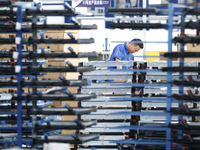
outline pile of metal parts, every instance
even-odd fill
[[[47,25],[45,20],[43,24],[37,25],[37,16],[75,16],[76,14],[65,1],[64,5],[66,10],[49,11],[40,9],[41,5],[30,2],[20,2],[0,0],[0,21],[0,34],[13,34],[7,38],[0,38],[0,44],[16,44],[16,47],[10,49],[6,49],[0,52],[0,58],[7,58],[6,61],[0,61],[1,78],[0,83],[0,88],[10,88],[9,93],[0,93],[0,116],[1,120],[0,129],[0,149],[16,146],[26,148],[42,149],[44,143],[49,143],[53,142],[74,144],[76,146],[85,142],[99,138],[97,134],[79,134],[78,130],[88,128],[96,124],[96,121],[84,121],[80,120],[81,114],[85,114],[96,111],[96,108],[90,107],[83,107],[72,108],[67,104],[63,107],[48,107],[51,100],[56,101],[75,101],[88,100],[97,96],[94,94],[71,94],[67,88],[67,86],[80,86],[88,84],[87,80],[67,80],[61,74],[58,78],[58,80],[38,80],[37,77],[49,72],[82,72],[94,70],[94,66],[82,66],[74,67],[70,62],[66,62],[67,66],[63,67],[59,66],[51,66],[45,67],[43,64],[47,62],[46,58],[72,58],[93,57],[97,56],[95,52],[87,53],[78,53],[72,49],[70,49],[71,53],[54,53],[44,48],[37,49],[37,44],[44,43],[53,43],[57,44],[68,43],[81,43],[88,44],[95,41],[92,39],[77,39],[70,35],[70,39],[47,39],[43,37],[42,31],[43,29],[47,30],[84,29],[88,30],[97,28],[96,25],[88,26],[83,26],[74,21],[68,25]],[[59,115],[78,115],[78,118],[73,121],[51,120]],[[60,132],[50,132],[61,130],[61,129],[76,130],[78,132],[70,135],[61,134]],[[25,44],[32,45],[33,49],[26,50],[21,47]],[[22,37],[22,33],[32,33],[31,37],[27,39]],[[49,88],[54,87],[43,93],[37,90],[39,88]],[[31,92],[23,92],[23,88],[28,88],[32,89]],[[29,26],[23,25],[24,20],[29,22]],[[37,37],[38,30],[41,32],[41,37]],[[44,60],[39,61],[38,58],[44,58]],[[29,78],[23,80],[24,76]]]
[[[146,23],[124,22],[122,18],[114,22],[109,22],[110,17],[105,24],[111,28],[117,28],[124,29],[128,28],[135,29],[168,29],[168,52],[163,55],[167,57],[167,61],[149,62],[96,62],[82,63],[85,65],[92,65],[98,69],[89,73],[83,73],[82,79],[86,79],[91,80],[91,85],[80,88],[82,93],[94,92],[98,94],[98,98],[80,102],[82,106],[98,106],[97,111],[88,115],[83,115],[81,119],[97,119],[97,125],[89,129],[81,130],[82,133],[90,132],[100,134],[99,140],[92,141],[84,144],[97,147],[97,149],[103,149],[114,150],[118,149],[129,150],[172,150],[180,149],[183,150],[199,150],[199,145],[200,131],[199,124],[199,69],[200,71],[199,62],[185,62],[184,58],[189,57],[191,58],[200,56],[199,52],[184,52],[184,44],[188,43],[199,44],[199,19],[195,22],[185,22],[185,18],[188,14],[198,16],[200,11],[199,7],[188,8],[181,5],[173,5],[171,2],[168,7],[169,12],[151,8],[147,9],[137,8],[116,8],[108,9],[108,13],[117,13],[123,16],[142,15],[168,15],[167,24],[153,23]],[[106,68],[108,66],[133,66],[133,69],[111,70],[103,70],[102,67]],[[186,36],[184,30],[189,28],[197,30],[197,37],[190,37]],[[181,36],[173,39],[172,34],[173,28],[181,28]],[[180,43],[181,51],[176,53],[172,52],[172,44]],[[181,19],[180,24],[173,21],[173,15],[180,15]],[[125,83],[118,83],[111,80],[126,79]],[[176,8],[184,8],[181,13],[174,12]],[[172,61],[172,58],[180,58],[177,62]],[[83,146],[81,149],[85,149]]]
[[[83,119],[97,119],[97,125],[79,132],[85,133],[87,132],[94,133],[98,133],[100,136],[99,140],[91,141],[84,144],[87,145],[98,147],[98,149],[135,149],[165,149],[166,147],[165,139],[167,126],[166,125],[166,114],[171,113],[172,115],[171,121],[169,126],[173,131],[173,137],[176,137],[178,129],[184,127],[183,125],[190,126],[188,125],[197,124],[195,131],[191,131],[192,134],[199,135],[196,129],[198,129],[198,122],[194,122],[198,119],[198,114],[194,116],[183,114],[182,125],[177,125],[179,110],[179,101],[176,99],[182,99],[184,98],[179,96],[179,88],[177,85],[185,82],[179,82],[179,73],[172,73],[172,77],[173,81],[171,89],[173,94],[173,99],[171,103],[171,112],[166,111],[167,103],[167,73],[161,70],[167,67],[166,61],[161,61],[119,62],[98,62],[84,62],[83,66],[91,65],[97,68],[95,71],[88,72],[84,72],[81,79],[87,79],[91,81],[90,86],[82,86],[81,93],[86,93],[90,92],[98,94],[97,98],[91,99],[88,101],[81,101],[81,106],[87,107],[90,106],[97,106],[97,111],[93,113],[80,116]],[[184,75],[184,80],[187,80],[188,86],[184,88],[184,93],[188,93],[188,95],[184,100],[199,93],[199,88],[195,83],[199,78],[199,72],[186,72]],[[199,102],[185,101],[183,105],[185,110],[193,109],[197,109],[197,114],[198,112]],[[103,69],[109,66],[133,66],[134,70],[130,69],[128,70],[111,70]],[[192,61],[194,62],[185,62],[183,66],[192,67],[199,67],[199,62]],[[173,67],[179,66],[179,61],[173,61]],[[119,82],[110,82],[114,79]],[[177,145],[173,144],[174,150]],[[187,134],[186,130],[183,134]],[[118,81],[122,78],[121,82]],[[191,128],[187,128],[189,131]]]

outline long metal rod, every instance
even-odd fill
[[[173,28],[173,15],[174,7],[172,3],[169,3],[169,7],[168,5],[169,10],[167,11],[169,11],[168,28],[168,52],[172,52],[172,36],[173,30],[172,32]],[[167,106],[166,111],[170,112],[171,110],[171,104],[172,98],[171,100],[172,92],[172,71],[168,71],[167,74]],[[166,150],[171,150],[171,128],[167,128],[166,133]],[[171,113],[167,113],[166,127],[167,125],[168,127],[171,122]],[[167,63],[168,67],[172,67],[172,58],[170,57],[167,58]]]
[[[17,76],[17,81],[18,79],[17,86],[18,103],[17,110],[17,124],[18,124],[17,128],[18,138],[17,143],[18,147],[22,148],[22,92],[21,85],[22,75],[22,71],[21,69]],[[17,66],[22,67],[22,32],[20,28],[17,31],[17,38],[21,39],[20,43],[18,45],[17,43],[17,48],[19,55],[17,61]],[[19,6],[17,8],[17,22],[20,26],[22,22],[22,8],[23,7]]]
[[[153,17],[155,16],[150,16],[146,18],[146,21],[154,20],[158,20],[158,21],[162,20],[166,20],[166,21],[168,20],[168,16],[159,16]],[[126,17],[122,18],[124,17],[120,18],[120,21],[142,21],[143,19],[143,17],[139,17],[125,18]],[[200,17],[196,16],[198,17],[190,16],[188,16],[184,19],[188,21],[191,20],[196,20],[200,18]],[[98,18],[100,19],[104,19],[106,21],[118,21],[118,18],[112,18],[106,17],[108,18]],[[181,19],[181,17],[180,16],[177,16],[173,17],[173,20],[176,21],[180,21]],[[88,19],[89,21],[89,18],[80,18],[82,17],[78,18],[78,20],[84,20]]]

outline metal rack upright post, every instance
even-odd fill
[[[17,75],[17,91],[18,97],[17,102],[18,100],[17,111],[17,119],[18,125],[17,127],[18,139],[17,143],[18,147],[22,147],[22,132],[23,134],[22,125],[22,89],[21,85],[22,77],[22,30],[21,32],[22,18],[23,14],[22,10],[22,6],[18,6],[17,9],[17,20],[16,27],[19,26],[19,29],[17,29],[17,35],[16,39],[19,40],[19,43],[16,43],[17,45],[18,52],[17,67],[19,67],[20,70]]]

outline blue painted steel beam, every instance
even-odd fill
[[[18,100],[17,98],[18,103],[17,108],[17,118],[18,130],[17,128],[18,137],[17,146],[21,148],[22,146],[22,132],[23,134],[22,129],[22,89],[21,85],[22,75],[22,70],[20,70],[20,71],[17,75],[17,81],[18,79],[17,86],[17,90]],[[19,55],[17,61],[17,66],[20,66],[22,69],[22,33],[21,29],[19,30],[17,30],[17,37],[21,38],[21,40],[19,44],[17,44],[17,48]],[[22,10],[22,6],[18,6],[17,11],[17,23],[23,24],[22,23],[22,18],[23,14]]]
[[[107,13],[107,8],[105,8],[105,17],[113,17],[114,19],[115,15],[113,14]],[[114,8],[116,7],[116,1],[115,0],[111,0],[111,7]],[[109,25],[113,22],[109,21],[105,21],[105,28],[109,28]]]
[[[122,129],[137,130],[151,130],[162,131],[166,131],[167,128],[166,127],[156,126],[141,126],[133,125],[131,126],[124,126],[110,127],[110,129]]]
[[[17,130],[17,127],[9,127],[9,124],[8,127],[0,127],[0,130]],[[32,127],[22,127],[22,129],[26,130],[30,130],[34,128]]]
[[[139,0],[139,8],[143,8],[143,0]]]
[[[131,7],[131,1],[130,0],[126,0],[126,7]]]
[[[131,139],[129,140],[121,140],[111,141],[111,143],[126,144],[131,144],[146,145],[166,145],[166,141],[162,140],[135,140]]]
[[[72,17],[68,17],[66,16],[64,17],[65,23],[72,23]],[[68,3],[71,7],[72,5],[72,1],[64,1],[63,5],[64,3]],[[74,17],[75,17],[75,16],[74,15]]]
[[[0,112],[0,115],[14,115],[18,114],[16,115],[21,114],[22,115],[22,109],[20,109],[20,113],[16,112],[5,112],[7,111],[3,112]],[[18,124],[18,128],[19,126],[19,122],[17,122]],[[24,115],[25,113],[26,112],[23,113]],[[21,117],[23,116],[19,117],[22,119]],[[18,115],[17,118],[18,119]],[[19,120],[17,120],[17,121],[18,121]],[[21,121],[22,121],[22,120],[21,119]],[[22,127],[22,126],[21,125],[21,127]]]
[[[16,139],[12,140],[2,140],[1,139],[0,144],[7,144],[11,143],[16,144],[18,143]],[[25,140],[25,139],[21,142],[24,144],[28,144],[28,145],[32,143],[32,141],[30,140]]]
[[[129,112],[125,112],[121,111],[123,112],[110,113],[110,115],[126,115],[137,116],[141,115],[154,116],[165,116],[171,113],[167,112],[152,112],[148,111],[144,112],[138,111]]]
[[[108,38],[105,38],[105,51],[109,50],[108,49]]]
[[[146,0],[146,6],[148,9],[149,5],[149,0]]]
[[[169,13],[168,18],[169,16],[168,21],[168,51],[169,53],[172,52],[172,48],[173,26],[174,7],[175,6],[171,3],[169,3],[168,11]],[[167,83],[168,81],[167,88],[167,104],[166,111],[170,112],[171,111],[172,101],[171,97],[172,95],[172,71],[168,71],[167,74]],[[167,128],[166,133],[166,150],[171,150],[171,144],[172,146],[171,139],[171,128]],[[167,117],[166,120],[166,126],[170,126],[169,125],[171,122],[171,113],[168,113],[166,117]],[[172,59],[173,58],[169,57],[167,59],[167,67],[172,67]]]
[[[170,0],[170,3],[178,3],[178,0]]]

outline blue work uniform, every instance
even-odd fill
[[[134,55],[133,57],[132,53],[128,53],[127,45],[126,44],[128,43],[123,43],[125,44],[119,44],[114,48],[112,53],[110,57],[110,60],[108,61],[115,61],[115,57],[116,58],[120,59],[120,61],[133,61],[134,59]],[[127,66],[122,66],[122,69],[128,69],[126,68],[131,69],[132,67],[133,66],[125,67]],[[117,69],[117,67],[115,66],[112,66],[108,67],[108,69]]]

